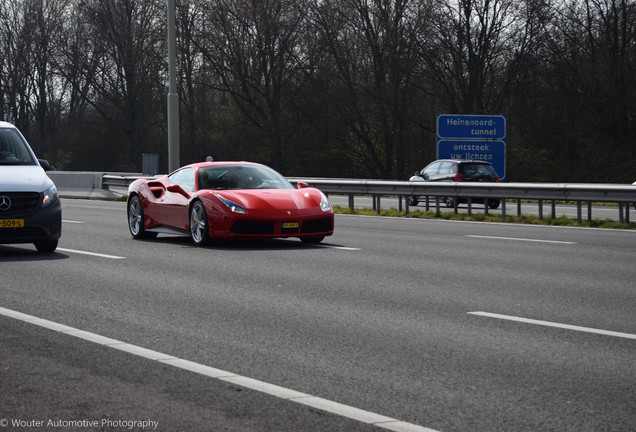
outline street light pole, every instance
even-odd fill
[[[168,55],[169,77],[169,92],[167,98],[168,139],[168,148],[169,172],[176,170],[180,165],[179,123],[179,100],[177,92],[176,69],[176,47],[175,0],[168,0]]]

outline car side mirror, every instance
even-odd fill
[[[305,182],[301,181],[300,180],[297,184],[297,189],[301,189],[309,187],[309,184]]]
[[[181,195],[188,199],[190,198],[190,196],[180,185],[174,184],[169,186],[168,185],[167,189],[169,192],[176,193]]]
[[[38,161],[40,165],[44,170],[45,171],[50,171],[51,169],[51,167],[48,161],[43,159],[38,159]]]

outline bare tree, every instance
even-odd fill
[[[0,113],[3,119],[11,121],[27,134],[30,128],[30,115],[32,111],[30,93],[32,55],[31,50],[31,30],[26,22],[26,11],[25,4],[18,0],[3,1],[0,7],[0,42],[3,54],[0,58],[0,80],[1,98]]]
[[[179,90],[181,105],[181,133],[182,139],[187,145],[183,146],[181,151],[186,160],[193,161],[200,160],[203,156],[212,155],[219,157],[227,156],[226,148],[231,147],[225,128],[225,122],[217,115],[222,112],[227,112],[226,94],[218,89],[219,80],[207,64],[198,39],[207,27],[208,12],[206,10],[210,5],[204,0],[183,0],[177,3],[177,23],[178,33],[177,37]],[[229,122],[234,123],[235,119],[230,117]]]
[[[159,96],[165,94],[165,69],[163,52],[165,51],[164,10],[163,4],[158,0],[87,0],[79,5],[74,17],[74,28],[67,29],[67,39],[63,50],[67,58],[60,62],[60,70],[73,85],[73,98],[79,96],[90,108],[87,113],[94,123],[92,140],[78,145],[78,151],[84,150],[83,157],[93,157],[92,163],[101,163],[100,169],[107,169],[112,164],[128,170],[138,166],[143,151],[154,150],[164,111]]]
[[[299,90],[311,76],[311,58],[307,56],[303,38],[306,12],[296,0],[211,0],[205,19],[206,25],[199,40],[201,50],[218,81],[209,84],[229,95],[253,126],[259,129],[266,139],[263,157],[279,170],[284,170],[287,164],[286,150],[288,145],[289,124],[285,120],[286,111]]]
[[[358,162],[374,175],[389,178],[401,177],[405,174],[406,160],[412,148],[413,135],[408,132],[412,126],[418,98],[422,97],[414,83],[414,75],[418,68],[418,39],[425,36],[430,11],[429,2],[416,0],[353,0],[335,1],[328,0],[314,2],[315,23],[320,29],[333,65],[332,79],[339,84],[334,87],[338,93],[331,93],[339,103],[335,106],[347,120],[352,135],[350,140]]]
[[[508,113],[508,177],[521,180],[628,180],[636,151],[636,2],[626,0],[178,0],[179,93],[181,98],[183,153],[189,161],[218,150],[223,158],[257,158],[287,172],[398,178],[434,154],[434,113]],[[165,153],[166,41],[164,0],[4,0],[0,7],[0,117],[18,124],[39,151],[64,168],[137,170],[142,151]]]
[[[427,66],[434,91],[440,104],[447,110],[459,113],[496,113],[501,109],[509,87],[509,80],[515,77],[509,73],[509,68],[515,65],[516,57],[522,54],[528,40],[523,39],[529,37],[526,2],[514,0],[459,0],[455,2],[440,0],[436,8],[435,23],[435,41],[423,49],[423,58]]]
[[[636,2],[623,0],[584,0],[583,5],[585,10],[584,19],[581,23],[585,36],[577,41],[585,59],[584,73],[578,89],[588,95],[584,102],[590,114],[586,119],[591,129],[591,136],[595,138],[589,147],[588,155],[593,155],[593,160],[605,162],[599,168],[601,178],[611,177],[617,172],[630,171],[629,164],[625,164],[626,159],[635,160],[636,154]],[[624,180],[632,182],[628,175],[624,175]]]
[[[543,180],[574,181],[629,181],[629,166],[636,157],[636,128],[634,123],[636,88],[636,6],[634,2],[615,0],[571,0],[566,2],[557,2],[549,9],[551,18],[540,50],[535,53],[536,66],[532,68],[523,97],[509,101],[511,110],[519,120],[519,129],[524,131],[522,149],[540,159],[539,167],[544,167],[544,172],[525,173]]]
[[[59,39],[62,32],[63,21],[69,8],[68,0],[30,0],[25,2],[26,10],[26,20],[31,31],[32,70],[31,75],[32,97],[34,106],[35,128],[35,141],[43,152],[47,152],[56,139],[60,121],[64,113],[64,92],[66,85],[64,78],[57,74],[54,66],[57,53],[56,47],[59,43]]]

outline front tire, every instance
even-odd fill
[[[416,196],[408,196],[408,202],[409,206],[417,206],[418,202],[418,200]]]
[[[200,201],[195,201],[192,206],[190,212],[190,230],[193,243],[197,246],[202,246],[208,243],[210,239],[209,234],[209,226],[207,214],[204,204]]]
[[[498,199],[490,199],[492,200],[488,200],[488,204],[487,204],[490,209],[497,209],[500,205],[500,200]]]
[[[58,243],[58,241],[57,240],[47,241],[48,240],[44,240],[42,241],[38,241],[33,244],[36,248],[38,252],[48,254],[54,253],[57,247]]]
[[[443,200],[445,204],[448,208],[454,208],[455,206],[455,199],[451,197],[444,197]]]
[[[146,231],[144,225],[144,215],[142,202],[138,195],[133,195],[130,199],[128,203],[127,213],[129,230],[133,238],[138,239],[150,239],[156,237],[157,233]]]

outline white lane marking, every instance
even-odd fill
[[[571,330],[616,337],[632,339],[636,339],[636,334],[625,333],[585,327],[559,323],[525,318],[477,311],[475,312],[467,312],[470,314],[493,318],[513,321],[544,326]]]
[[[79,224],[83,224],[86,222],[82,221],[65,220],[62,220],[63,223]]]
[[[319,248],[324,248],[344,250],[351,251],[360,251],[360,248],[341,246],[334,245],[327,243],[301,243],[303,246]],[[279,239],[280,242],[284,242],[293,243],[297,245],[299,244],[295,240],[283,239]]]
[[[549,243],[558,244],[566,244],[570,245],[577,244],[577,242],[558,241],[537,239],[522,238],[504,237],[492,236],[470,235],[466,235],[466,237],[475,238],[491,239],[502,240],[519,241],[532,242]]]
[[[312,246],[320,248],[327,248],[343,250],[352,251],[358,251],[362,250],[360,248],[337,246],[325,244],[315,244]]]
[[[59,248],[59,247],[55,250],[71,253],[80,254],[99,257],[103,258],[114,259],[125,259],[125,257],[111,255],[77,250],[63,248]]]
[[[127,343],[30,315],[0,307],[0,315],[12,318],[72,336],[94,343],[136,355],[154,361],[230,383],[290,401],[295,402],[347,418],[396,432],[439,432],[432,429],[402,421],[297,391],[211,367]]]

